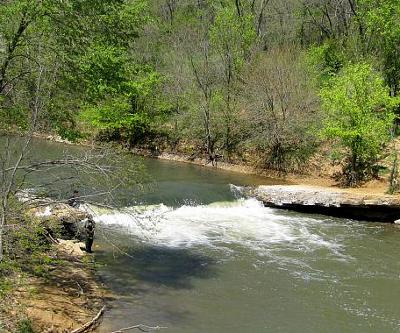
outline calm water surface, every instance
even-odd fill
[[[93,206],[87,206],[95,215],[98,225],[95,250],[100,275],[105,284],[116,294],[98,332],[104,333],[140,323],[152,326],[165,326],[164,332],[178,333],[309,332],[400,332],[400,265],[399,256],[400,230],[393,225],[357,222],[349,220],[301,214],[266,208],[257,200],[241,198],[239,186],[253,184],[272,184],[274,180],[213,170],[190,165],[154,160],[143,160],[156,185],[138,195],[137,189],[125,190],[119,202],[120,209],[100,209]],[[61,145],[37,141],[34,148],[35,156],[55,155],[66,148]]]

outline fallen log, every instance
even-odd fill
[[[82,333],[86,332],[90,329],[92,329],[100,323],[100,320],[106,308],[106,306],[103,306],[93,319],[88,322],[81,327],[74,330],[70,333]]]

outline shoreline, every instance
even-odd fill
[[[7,332],[14,332],[23,322],[29,329],[20,332],[42,332],[55,333],[76,332],[85,332],[89,329],[79,330],[89,322],[91,331],[99,324],[107,300],[112,298],[111,294],[103,285],[96,271],[96,262],[94,256],[82,251],[84,244],[77,239],[68,236],[61,239],[55,239],[50,237],[47,255],[52,259],[41,267],[41,272],[27,271],[16,273],[8,278],[13,287],[4,296],[3,301],[11,306],[6,305],[0,309],[0,332],[2,327]],[[65,204],[53,204],[50,201],[49,205],[28,209],[26,214],[40,223],[44,224],[51,219],[61,225],[76,223],[83,217],[84,213]],[[51,215],[45,213],[50,206]],[[92,319],[101,312],[101,314],[97,320]]]
[[[10,280],[16,287],[7,296],[7,302],[10,306],[5,306],[1,311],[1,317],[10,319],[3,323],[4,332],[14,332],[19,325],[26,321],[34,332],[63,333],[77,330],[92,320],[99,311],[105,307],[107,293],[96,274],[94,260],[85,255],[79,256],[76,252],[70,251],[73,243],[69,241],[64,241],[59,245],[55,245],[52,250],[55,257],[55,263],[50,264],[49,271],[45,276],[37,276],[30,274],[18,275]]]
[[[358,187],[342,187],[334,179],[334,173],[338,170],[333,167],[327,167],[326,163],[322,166],[320,162],[324,158],[321,156],[316,156],[310,160],[309,167],[303,169],[308,172],[291,172],[283,173],[278,171],[258,168],[244,163],[240,164],[221,162],[217,162],[215,167],[204,158],[197,157],[193,159],[188,155],[165,151],[155,154],[152,150],[144,148],[135,148],[129,149],[123,148],[126,152],[139,156],[168,161],[190,164],[212,169],[225,171],[274,179],[294,185],[315,186],[322,187],[334,191],[338,189],[345,192],[357,194],[372,194],[376,195],[387,196],[387,191],[389,186],[388,181],[385,177],[371,180]],[[36,133],[33,137],[62,144],[86,147],[91,147],[96,146],[101,147],[101,142],[100,144],[93,141],[87,141],[72,142],[62,139],[56,135]],[[400,193],[395,193],[390,195],[395,198],[400,197]]]
[[[49,278],[44,280],[40,279],[34,279],[33,284],[37,290],[33,297],[26,301],[28,306],[27,311],[28,318],[32,320],[34,329],[38,332],[45,332],[46,328],[50,332],[71,332],[82,327],[93,318],[105,305],[105,298],[106,290],[104,290],[97,275],[96,271],[94,258],[84,254],[80,255],[76,250],[82,244],[69,241],[63,241],[57,247],[57,259],[62,261],[50,274]]]

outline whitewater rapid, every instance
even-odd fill
[[[185,205],[175,208],[164,205],[135,206],[116,210],[87,206],[87,210],[91,213],[98,224],[106,228],[111,228],[131,237],[137,241],[159,246],[187,248],[197,246],[203,246],[226,249],[230,245],[239,245],[261,253],[266,253],[277,246],[304,252],[326,249],[339,256],[342,245],[335,239],[331,239],[324,234],[323,229],[330,225],[330,218],[314,218],[306,216],[295,216],[290,213],[266,207],[260,202],[255,199],[246,199],[242,198],[232,202],[218,202],[207,205]]]

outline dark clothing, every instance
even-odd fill
[[[73,196],[69,198],[67,202],[69,206],[73,207],[74,208],[78,208],[80,204],[80,202],[76,196]]]
[[[85,248],[88,253],[91,253],[92,251],[91,249],[93,244],[94,238],[95,227],[95,223],[93,219],[90,216],[86,222],[85,222],[84,226],[86,234],[85,244]]]
[[[92,253],[92,247],[94,239],[92,238],[87,237],[85,241],[85,248],[86,252],[91,253]]]

